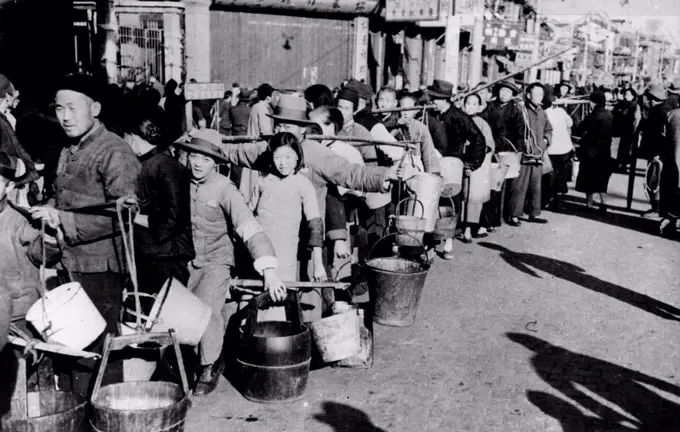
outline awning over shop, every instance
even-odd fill
[[[360,15],[369,15],[377,11],[379,6],[379,0],[273,0],[215,0],[214,5],[222,7],[229,7],[241,9],[258,10],[264,11],[268,10],[285,10],[327,14],[330,13]]]

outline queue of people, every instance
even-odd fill
[[[77,74],[63,78],[54,95],[55,115],[64,144],[57,159],[38,164],[22,146],[6,113],[17,93],[8,80],[0,75],[0,235],[7,239],[2,245],[4,270],[0,297],[9,292],[13,301],[2,301],[2,314],[9,303],[15,310],[6,314],[24,326],[25,305],[38,298],[41,223],[50,249],[49,264],[58,269],[60,280],[78,281],[106,321],[106,333],[119,334],[123,290],[129,283],[121,234],[110,213],[84,212],[80,209],[121,200],[137,211],[134,224],[137,277],[141,290],[156,294],[170,277],[178,281],[211,308],[210,323],[197,348],[198,368],[188,371],[195,378],[194,395],[211,394],[224,370],[224,338],[230,318],[225,304],[238,302],[230,283],[233,278],[256,275],[274,300],[285,299],[285,281],[327,281],[331,270],[352,257],[360,260],[394,225],[401,198],[412,195],[407,182],[418,172],[447,176],[445,158],[457,158],[463,163],[462,191],[450,200],[441,200],[460,221],[459,239],[465,243],[491,235],[504,223],[512,227],[550,222],[540,214],[544,208],[558,209],[570,174],[572,122],[568,113],[553,104],[556,96],[539,82],[522,89],[510,79],[457,100],[453,84],[438,79],[424,91],[411,93],[384,86],[376,92],[362,81],[351,80],[335,91],[318,83],[302,93],[279,92],[267,83],[257,89],[258,102],[250,107],[251,92],[234,86],[217,111],[229,119],[198,123],[193,130],[183,131],[176,106],[184,100],[175,82],[166,85],[163,100],[147,94],[158,89],[144,89],[112,103],[111,95],[90,76]],[[611,165],[609,153],[614,118],[601,91],[590,94],[591,113],[573,132],[582,138],[577,153],[581,164],[576,189],[587,194],[588,207],[593,207],[594,195],[600,195],[601,210],[606,210],[605,196]],[[664,110],[670,144],[659,149],[659,158],[677,168],[664,171],[661,207],[665,217],[678,219],[677,151],[680,134],[680,108]],[[91,389],[94,362],[82,360],[58,364],[59,387],[85,394]],[[500,152],[513,152],[518,156],[519,174],[490,190],[491,167]],[[424,238],[424,246],[448,261],[456,258],[455,234],[442,238]],[[320,319],[326,307],[316,293],[302,293],[305,322]],[[122,362],[110,361],[103,384],[122,380]],[[54,170],[54,180],[24,202],[43,171]],[[240,133],[262,138],[256,142],[236,144],[222,138]],[[488,193],[474,196],[470,184],[486,184]],[[364,139],[360,147],[351,146],[343,137]],[[405,141],[418,143],[411,151],[398,144]],[[87,350],[101,351],[102,337]],[[654,104],[664,95],[649,89]],[[636,108],[628,106],[625,116],[636,117]],[[308,138],[317,133],[327,137],[322,142]],[[675,203],[666,200],[668,190],[674,190]]]

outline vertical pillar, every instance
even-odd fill
[[[181,11],[171,11],[163,14],[164,42],[164,59],[165,57],[164,73],[165,83],[172,78],[179,83],[182,79],[182,40],[181,15]]]
[[[428,86],[432,84],[435,76],[436,65],[436,42],[434,38],[428,38],[424,40],[423,53],[423,65],[422,72],[421,83]]]
[[[355,46],[353,52],[354,52],[353,67],[353,77],[358,80],[363,80],[368,81],[368,62],[369,28],[369,19],[366,17],[356,17],[354,20],[354,38]]]
[[[537,63],[540,59],[540,33],[541,23],[540,19],[542,12],[542,0],[537,0],[537,10],[536,14],[534,27],[535,41],[534,47],[532,55],[532,63]],[[536,82],[538,75],[538,67],[537,66],[530,68],[529,75],[529,83]]]
[[[408,56],[407,61],[406,75],[409,89],[411,91],[419,90],[422,67],[423,45],[422,35],[418,34],[411,37],[405,37],[406,51]]]
[[[472,38],[472,50],[470,58],[470,67],[468,77],[468,83],[471,88],[477,85],[481,81],[482,75],[482,52],[484,37],[483,33],[484,27],[484,20],[483,15],[477,15],[476,13],[473,27]]]
[[[458,63],[460,39],[460,15],[453,15],[448,17],[445,38],[445,58],[444,79],[454,85],[454,89],[456,89],[458,84]]]
[[[384,32],[380,31],[375,33],[373,37],[373,47],[374,57],[376,60],[376,69],[375,73],[376,77],[374,84],[376,88],[380,88],[384,85],[385,65],[385,39],[387,36]]]
[[[108,83],[117,83],[118,73],[118,29],[117,16],[115,12],[114,2],[111,0],[98,0],[96,4],[98,21],[99,33],[98,37],[100,46],[98,51],[100,63],[103,66],[106,77]]]
[[[186,73],[187,81],[192,78],[199,82],[211,82],[211,61],[210,56],[211,52],[210,15],[210,10],[211,0],[185,0],[185,25]]]

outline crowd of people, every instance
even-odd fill
[[[621,101],[610,110],[605,92],[595,91],[589,95],[590,114],[575,126],[573,117],[554,102],[568,97],[572,85],[563,83],[555,89],[537,82],[522,89],[511,79],[457,98],[453,84],[439,79],[425,89],[412,93],[384,86],[375,93],[366,83],[353,79],[334,89],[318,84],[301,91],[279,91],[265,83],[253,91],[234,84],[219,103],[195,101],[190,121],[184,118],[186,100],[177,81],[140,87],[99,86],[93,77],[80,74],[66,76],[57,86],[52,107],[15,116],[19,93],[8,79],[0,75],[0,236],[7,238],[1,245],[3,312],[24,328],[27,307],[37,300],[41,288],[38,267],[43,261],[40,231],[42,222],[48,251],[46,265],[57,268],[62,279],[79,282],[107,322],[107,333],[119,334],[123,290],[129,283],[120,230],[114,214],[81,210],[113,203],[135,210],[135,251],[138,285],[145,293],[157,293],[169,278],[177,279],[212,309],[211,320],[198,348],[199,367],[190,371],[195,378],[194,394],[211,394],[224,370],[223,341],[229,318],[224,305],[235,302],[230,282],[233,277],[261,277],[273,300],[285,298],[285,280],[327,281],[331,270],[348,260],[364,260],[369,249],[395,226],[392,222],[401,211],[399,199],[413,194],[409,183],[418,172],[447,176],[446,158],[458,158],[464,165],[462,193],[440,203],[460,219],[460,234],[422,239],[430,260],[455,258],[455,238],[467,243],[491,234],[502,225],[545,224],[543,209],[559,210],[567,188],[574,152],[581,163],[575,190],[587,194],[587,207],[594,208],[594,196],[600,194],[600,211],[606,211],[605,192],[613,167],[611,155],[612,136],[620,137],[618,168],[624,168],[636,143],[639,119],[645,119],[641,153],[650,160],[659,157],[664,163],[660,208],[665,219],[677,220],[680,109],[664,88],[649,87],[640,103],[634,90],[623,90]],[[520,172],[486,194],[473,194],[469,184],[490,182],[490,168],[500,152],[516,152]],[[87,394],[95,364],[83,360],[60,365],[60,387]],[[321,318],[325,306],[316,293],[302,294],[306,322]],[[122,362],[111,361],[103,383],[122,380]],[[231,143],[228,136],[256,137],[251,143]],[[359,147],[342,140],[343,136],[367,141]],[[397,144],[404,141],[418,143],[412,150]],[[573,147],[572,135],[580,137],[578,151]],[[101,350],[102,338],[88,350]],[[313,135],[325,137],[320,142],[308,138]]]

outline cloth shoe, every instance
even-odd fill
[[[547,224],[548,222],[548,220],[543,218],[535,217],[531,216],[526,220],[531,223],[543,224]]]
[[[193,393],[198,396],[206,395],[212,392],[216,387],[220,377],[224,371],[225,366],[224,362],[221,358],[213,364],[204,366],[200,375]]]
[[[508,219],[507,224],[510,226],[517,227],[521,226],[521,223],[519,219],[515,217]]]

